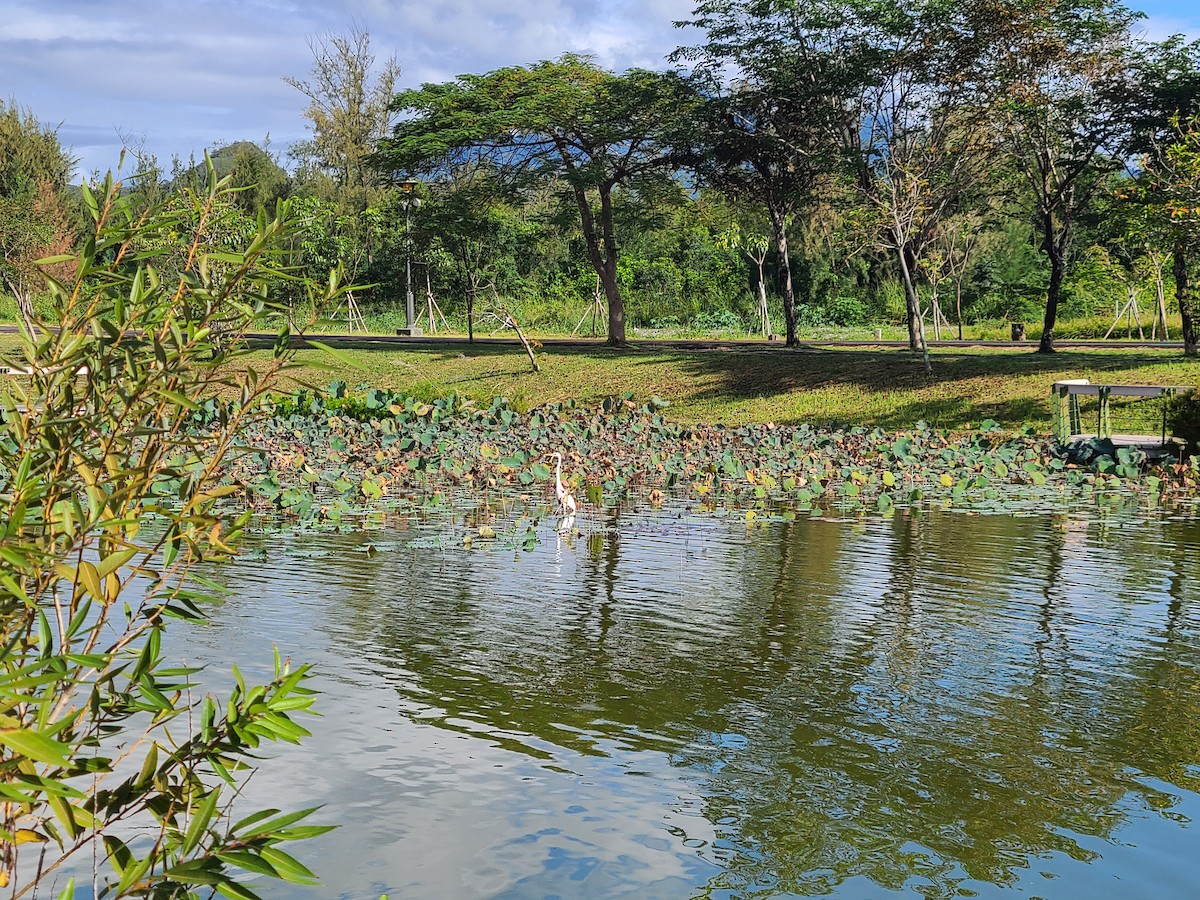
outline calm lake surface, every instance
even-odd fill
[[[229,663],[266,678],[273,643],[295,660],[316,663],[322,718],[303,721],[315,734],[303,746],[276,750],[247,786],[248,803],[289,808],[325,804],[317,819],[343,827],[293,850],[326,881],[317,889],[255,883],[269,897],[633,897],[880,896],[1195,897],[1200,867],[1200,523],[1159,517],[1089,514],[1022,518],[926,512],[860,522],[802,518],[748,529],[743,517],[669,508],[634,514],[592,511],[578,520],[579,537],[557,540],[551,522],[539,526],[540,545],[526,553],[500,542],[468,548],[434,516],[362,535],[263,535],[251,554],[216,573],[232,593],[207,627],[177,629],[176,651],[213,665],[210,678],[223,680]]]

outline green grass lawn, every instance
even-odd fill
[[[324,387],[333,377],[357,385],[404,391],[428,398],[455,391],[482,402],[501,395],[526,408],[570,398],[586,403],[631,391],[639,400],[656,395],[670,401],[669,416],[680,421],[737,424],[762,422],[823,424],[833,422],[903,429],[920,420],[949,429],[964,429],[990,418],[1011,429],[1028,422],[1044,432],[1050,428],[1050,383],[1064,378],[1087,378],[1097,383],[1200,384],[1200,365],[1174,350],[1072,350],[1044,356],[1025,349],[942,348],[932,352],[934,376],[927,379],[915,354],[895,349],[844,349],[667,351],[554,348],[537,353],[542,372],[534,374],[518,346],[472,346],[462,343],[442,347],[354,349],[339,351],[354,367],[333,363],[318,349],[299,351],[302,368],[291,375],[295,383]],[[14,336],[0,336],[0,353],[16,344]],[[1117,417],[1116,430],[1129,430]]]
[[[1046,357],[1026,350],[944,349],[933,352],[934,376],[927,379],[916,356],[901,350],[848,349],[676,351],[549,350],[537,354],[542,371],[534,374],[520,348],[457,345],[445,348],[344,350],[344,355],[358,366],[352,370],[339,364],[333,372],[312,368],[296,373],[299,380],[322,386],[335,376],[351,384],[402,390],[428,397],[455,392],[483,401],[501,395],[526,408],[570,398],[589,403],[630,391],[640,400],[656,395],[671,402],[670,415],[677,420],[699,422],[845,423],[904,428],[921,419],[941,427],[963,429],[989,418],[1014,429],[1026,422],[1047,431],[1050,424],[1049,387],[1056,379],[1088,378],[1094,382],[1196,385],[1200,380],[1200,365],[1175,351],[1063,351]],[[319,363],[327,358],[320,351],[306,350],[299,355],[302,363]]]

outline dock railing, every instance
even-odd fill
[[[1051,388],[1052,424],[1055,440],[1064,445],[1076,440],[1092,437],[1113,438],[1111,398],[1124,397],[1148,399],[1162,398],[1161,429],[1156,441],[1165,445],[1168,441],[1166,398],[1190,392],[1191,388],[1183,386],[1129,385],[1108,385],[1092,384],[1086,379],[1056,381]],[[1092,424],[1091,416],[1085,423],[1080,402],[1080,397],[1096,397],[1098,401],[1094,431],[1085,431],[1085,427]],[[1133,435],[1127,437],[1152,439],[1152,436]]]

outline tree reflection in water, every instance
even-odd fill
[[[749,530],[739,521],[668,509],[654,513],[592,512],[579,541],[558,543],[552,536],[533,552],[403,548],[373,557],[348,551],[367,538],[345,537],[339,554],[320,560],[326,592],[308,606],[307,638],[337,648],[340,681],[388,685],[396,701],[380,711],[380,726],[403,741],[405,722],[439,729],[566,774],[583,770],[582,759],[622,759],[623,790],[639,791],[636,773],[679,796],[660,816],[674,854],[703,859],[690,890],[715,895],[822,894],[860,883],[937,895],[1015,884],[1031,872],[1102,860],[1116,837],[1147,818],[1170,821],[1178,801],[1200,788],[1200,646],[1194,587],[1184,573],[1200,571],[1200,531],[1195,523],[1077,516],[1031,518],[900,512],[882,520],[846,522],[803,518]],[[303,559],[281,577],[278,545],[257,576],[246,561],[226,569],[231,613],[261,590],[263,576],[303,579]],[[325,745],[321,750],[355,767],[352,750]],[[663,783],[657,758],[688,788]],[[1189,851],[1180,850],[1181,873],[1198,874]],[[1172,840],[1186,848],[1189,822],[1179,821]],[[688,829],[702,818],[703,845]],[[387,852],[404,857],[403,839]]]

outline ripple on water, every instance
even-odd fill
[[[1079,884],[1155,883],[1157,896],[1179,896],[1200,871],[1190,847],[1200,767],[1198,593],[1183,573],[1200,570],[1200,542],[1194,523],[1149,519],[1123,527],[1084,519],[908,514],[864,522],[800,520],[747,529],[744,521],[671,508],[644,514],[590,512],[578,520],[582,533],[565,539],[543,524],[536,548],[431,546],[436,520],[385,534],[263,536],[260,558],[240,560],[217,573],[232,592],[208,626],[186,634],[187,653],[266,672],[272,642],[296,660],[316,661],[322,698],[312,740],[280,752],[249,784],[247,802],[326,803],[323,815],[346,826],[314,843],[311,853],[331,888],[294,890],[294,896],[501,896],[774,896],[826,892],[875,897],[882,889],[947,894],[961,888],[987,895],[1014,888],[1044,896],[1070,896]]]

